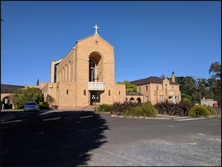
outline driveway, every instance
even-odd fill
[[[221,119],[202,119],[181,121],[169,120],[160,120],[115,118],[105,114],[98,114],[88,111],[63,111],[49,112],[44,112],[33,113],[15,112],[1,112],[1,165],[20,166],[72,166],[76,165],[103,166],[111,165],[118,166],[122,165],[147,166],[154,166],[158,165],[165,166],[173,166],[177,165],[182,166],[221,166]]]

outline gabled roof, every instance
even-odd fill
[[[1,84],[1,93],[13,93],[19,89],[26,88],[23,86],[13,85]]]
[[[133,81],[129,82],[134,85],[138,85],[136,86],[141,85],[153,83],[157,83],[162,84],[164,79],[163,78],[155,77],[156,76],[152,76],[150,77],[138,80]],[[170,84],[173,85],[180,85],[178,83],[172,82],[170,80]]]
[[[86,39],[96,35],[98,36],[111,46],[114,48],[114,46],[113,46],[103,38],[98,34],[94,34],[90,36],[77,41],[78,42],[79,42]]]

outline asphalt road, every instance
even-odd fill
[[[197,165],[202,166],[221,166],[221,119],[207,119],[187,121],[161,120],[151,120],[135,119],[115,118],[105,114],[97,114],[93,112],[77,111],[71,111],[55,112],[50,111],[37,113],[27,112],[1,112],[1,166],[70,166],[79,165],[100,166],[113,165],[118,166],[122,165],[149,166],[161,166],[193,166]]]

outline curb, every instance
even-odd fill
[[[139,116],[141,117],[125,117],[121,116],[111,115],[111,117],[119,118],[123,118],[136,119],[147,119],[160,120],[173,120],[173,118],[171,117],[157,117],[159,116],[155,117],[144,117],[146,118]]]

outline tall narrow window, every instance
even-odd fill
[[[68,94],[68,88],[66,93]]]
[[[172,90],[174,90],[174,87],[172,85]]]
[[[163,95],[160,95],[160,102],[163,102]]]
[[[148,96],[146,96],[146,102],[148,102]]]
[[[86,95],[86,90],[84,88],[84,95]]]
[[[156,86],[156,90],[158,90],[158,86]]]
[[[119,90],[119,94],[120,96],[120,92]]]
[[[146,91],[148,91],[148,86],[146,86]]]
[[[141,92],[141,87],[139,87],[139,92]]]
[[[110,90],[108,90],[108,94],[110,97]]]

